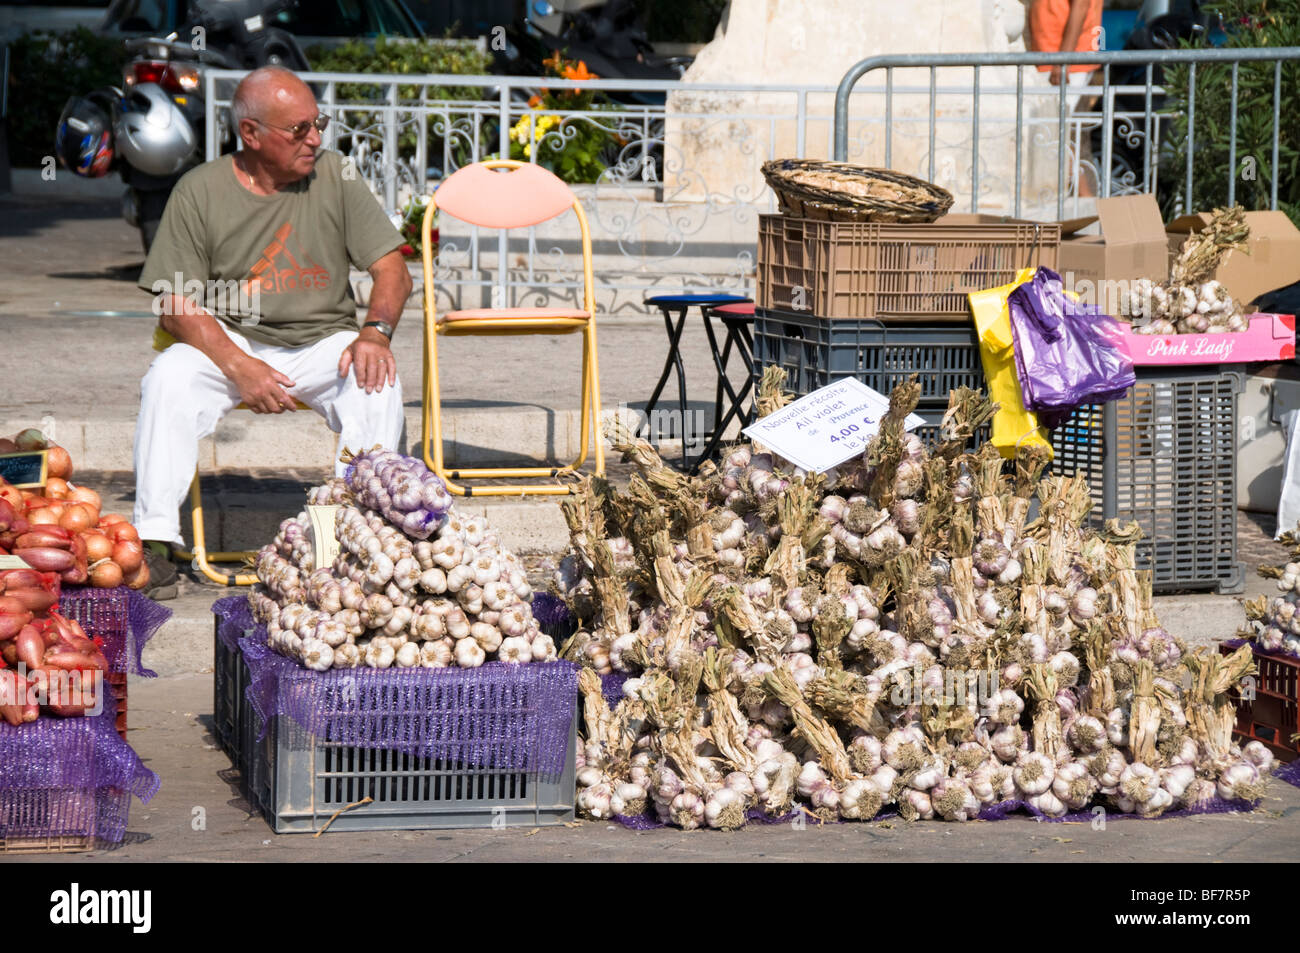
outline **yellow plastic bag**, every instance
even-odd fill
[[[1036,269],[1026,268],[1019,272],[1013,283],[967,295],[980,341],[981,357],[990,397],[1001,406],[993,419],[991,440],[1003,457],[1014,458],[1019,446],[1043,446],[1052,451],[1035,414],[1025,408],[1016,369],[1013,334],[1010,321],[1008,299],[1014,289],[1033,277]]]

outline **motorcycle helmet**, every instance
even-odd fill
[[[147,174],[162,177],[171,176],[185,168],[197,150],[196,133],[181,110],[157,84],[147,83],[134,86],[124,99],[122,108],[114,126],[118,154],[133,167]]]
[[[55,152],[61,165],[77,175],[92,178],[103,177],[109,170],[114,157],[114,143],[112,115],[117,90],[98,90],[83,97],[72,97],[67,101],[59,120],[56,133]]]

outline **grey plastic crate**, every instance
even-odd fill
[[[537,773],[471,767],[386,749],[361,748],[314,737],[290,718],[275,718],[264,734],[261,717],[246,700],[240,709],[237,757],[249,803],[260,808],[276,833],[317,832],[338,811],[369,796],[373,802],[346,810],[330,826],[330,831],[444,829],[558,825],[574,819],[577,706],[570,724],[564,767],[558,778]],[[236,656],[239,685],[246,687],[249,679],[242,655]]]
[[[363,749],[316,739],[289,718],[276,718],[259,743],[260,719],[250,706],[245,720],[248,760],[246,774],[250,801],[260,806],[276,833],[318,832],[335,813],[370,796],[372,802],[346,810],[330,825],[330,831],[529,827],[563,824],[574,819],[576,720],[571,725],[565,767],[559,778],[546,778],[536,773],[473,768],[385,749]]]
[[[1138,521],[1144,537],[1137,545],[1138,568],[1151,570],[1154,590],[1214,589],[1223,594],[1243,591],[1246,566],[1237,558],[1237,402],[1245,381],[1241,372],[1212,367],[1138,367],[1136,385],[1118,402],[1080,407],[1068,421],[1052,433],[1053,472],[1087,478],[1095,504],[1089,520],[1098,527],[1108,518]]]
[[[974,322],[939,324],[893,324],[870,319],[829,321],[813,315],[756,308],[753,329],[754,381],[760,381],[765,366],[776,365],[787,371],[786,389],[800,397],[836,381],[851,377],[886,395],[915,373],[921,386],[921,402],[947,406],[949,392],[957,387],[984,388],[985,380]]]

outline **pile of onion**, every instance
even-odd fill
[[[143,558],[143,546],[136,530],[122,515],[101,513],[102,501],[96,490],[70,483],[73,462],[65,449],[45,440],[39,431],[29,429],[10,439],[0,439],[0,453],[47,450],[47,481],[42,491],[19,490],[0,478],[0,553],[17,555],[39,572],[56,572],[63,584],[111,588],[124,585],[139,590],[149,583],[149,570]]]

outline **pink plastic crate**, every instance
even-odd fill
[[[1121,345],[1126,348],[1135,365],[1192,365],[1261,362],[1293,359],[1295,355],[1295,315],[1261,314],[1250,315],[1249,330],[1237,333],[1206,334],[1143,335],[1133,333],[1125,327],[1119,331]]]

